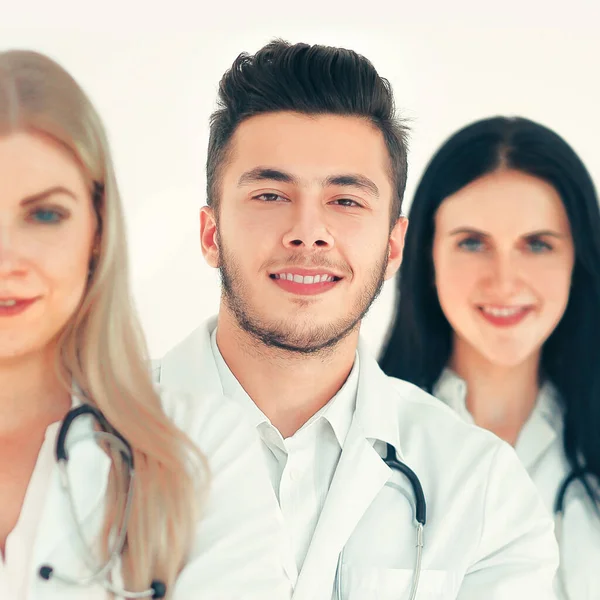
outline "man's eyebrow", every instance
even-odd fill
[[[359,174],[342,174],[328,177],[324,183],[325,185],[360,188],[378,198],[379,196],[379,190],[375,183],[371,179]]]
[[[274,181],[291,184],[298,185],[299,181],[297,177],[288,172],[277,168],[267,167],[257,167],[242,174],[238,181],[238,186],[264,181]],[[375,183],[370,179],[360,174],[340,174],[327,177],[322,183],[323,186],[330,186],[353,187],[360,188],[366,191],[374,197],[379,197],[379,190]]]
[[[51,196],[57,194],[62,194],[67,195],[76,200],[78,199],[73,192],[63,186],[55,186],[34,194],[33,194],[22,199],[20,203],[23,207],[24,206],[31,204],[42,201]]]
[[[246,184],[259,182],[262,181],[276,181],[285,183],[296,184],[298,183],[297,178],[287,172],[278,169],[267,167],[257,167],[246,172],[241,175],[238,181],[238,187]]]

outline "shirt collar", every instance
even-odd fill
[[[466,402],[467,387],[465,381],[449,368],[445,368],[433,389],[433,395],[444,402],[458,414],[465,422],[474,423],[473,417],[467,409]]]
[[[360,367],[358,352],[356,352],[353,366],[349,375],[344,384],[336,394],[322,409],[322,415],[330,424],[341,448],[343,447],[351,425],[355,411]]]
[[[307,428],[322,417],[330,424],[339,444],[342,449],[350,428],[355,410],[359,376],[359,360],[357,351],[352,369],[344,384],[332,399],[305,423],[301,429]],[[255,427],[259,426],[263,423],[271,424],[268,418],[252,400],[227,365],[218,347],[215,328],[212,332],[210,338],[212,351],[223,388],[224,394],[237,401],[245,407]]]
[[[216,325],[210,335],[210,341],[212,352],[223,390],[224,395],[236,401],[243,409],[249,418],[254,427],[258,427],[263,423],[270,424],[270,420],[258,407],[252,400],[227,365],[218,347],[216,339],[216,334],[217,330]]]

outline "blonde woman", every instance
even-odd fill
[[[274,497],[255,439],[228,400],[213,396],[188,397],[156,392],[150,380],[146,351],[129,295],[125,235],[121,204],[103,126],[87,97],[70,75],[46,56],[26,51],[0,52],[0,597],[16,599],[95,599],[133,597],[218,600],[289,597],[289,584],[280,561],[283,538]]]

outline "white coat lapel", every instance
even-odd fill
[[[369,441],[365,438],[359,423],[355,419],[348,434],[343,451],[299,578],[294,595],[294,600],[314,600],[331,598],[338,557],[348,539],[371,503],[391,476],[391,472]]]
[[[370,505],[392,475],[392,471],[384,462],[373,446],[372,438],[383,439],[397,445],[397,425],[394,421],[393,416],[380,405],[382,397],[386,394],[387,379],[377,368],[373,368],[374,359],[361,351],[359,383],[356,411],[324,506],[321,514],[294,593],[294,600],[315,600],[331,598],[339,554]],[[376,429],[385,432],[383,436],[372,436],[371,431]],[[391,438],[386,434],[394,432]],[[365,434],[365,423],[368,429]]]

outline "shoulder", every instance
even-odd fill
[[[434,438],[446,444],[460,440],[462,445],[467,444],[495,449],[504,443],[492,433],[465,421],[451,408],[443,402],[420,388],[408,382],[391,377],[387,377],[391,400],[405,423],[408,421],[419,428],[427,439]]]
[[[201,449],[211,463],[215,462],[227,461],[227,456],[231,457],[257,443],[257,436],[245,419],[242,410],[230,399],[221,394],[209,392],[200,394],[193,394],[186,392],[167,389],[163,386],[157,386],[165,414]]]
[[[384,375],[387,383],[394,392],[396,397],[401,401],[414,405],[417,409],[430,410],[439,415],[448,414],[454,414],[453,410],[432,395],[421,388],[409,382],[390,376]]]
[[[500,480],[517,482],[524,495],[534,493],[526,471],[511,446],[491,432],[464,420],[446,404],[412,384],[388,377],[388,400],[393,406],[391,413],[395,415],[400,450],[408,464],[424,475],[427,486],[465,494],[467,486],[476,504],[482,509],[488,502],[487,496],[490,484]],[[427,473],[433,475],[429,479]]]
[[[490,462],[498,447],[506,444],[490,432],[462,420],[458,414],[443,402],[412,383],[386,375],[371,355],[361,349],[359,396],[360,411],[364,415],[365,421],[394,435],[399,442],[405,456],[412,455],[419,465],[425,459],[430,462],[437,462],[446,465],[451,459],[456,463],[468,457],[478,456],[480,466]]]
[[[153,380],[159,384],[161,381],[161,375],[164,369],[168,371],[172,378],[177,376],[188,369],[194,369],[204,357],[212,352],[210,345],[210,341],[211,335],[215,328],[217,321],[217,317],[213,316],[203,322],[178,342],[160,358],[156,358],[150,361],[150,366]]]

